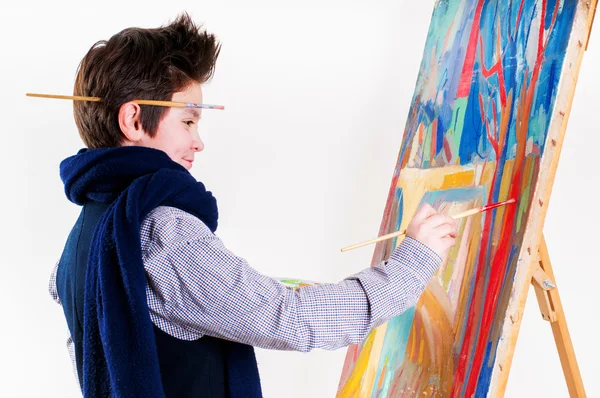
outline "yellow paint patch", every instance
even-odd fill
[[[441,188],[442,189],[458,188],[473,185],[474,181],[475,173],[475,169],[471,169],[451,174],[445,175]]]
[[[382,350],[384,340],[387,328],[387,324],[383,324],[372,331],[365,340],[365,341],[355,364],[352,370],[352,374],[348,378],[344,386],[338,390],[336,397],[358,397],[369,396],[375,379],[379,356]]]

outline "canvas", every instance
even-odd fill
[[[529,268],[538,243],[578,71],[590,24],[590,2],[569,0],[440,0],[435,3],[420,70],[379,235],[404,229],[420,204],[426,202],[451,215],[475,207],[515,198],[518,203],[460,220],[457,242],[415,307],[374,330],[362,344],[349,348],[339,384],[338,397],[434,396],[447,397],[496,396],[503,392],[530,277]],[[376,246],[372,264],[381,263],[399,242],[390,240]]]

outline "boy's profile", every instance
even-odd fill
[[[85,148],[61,162],[60,172],[68,199],[82,207],[49,283],[52,297],[62,305],[70,333],[68,344],[84,396],[261,397],[260,380],[253,347],[307,352],[315,348],[334,349],[362,341],[370,330],[414,305],[456,238],[456,221],[426,205],[421,206],[408,226],[406,239],[396,247],[388,260],[334,284],[325,284],[292,290],[258,271],[225,247],[215,233],[219,221],[216,197],[189,173],[196,155],[205,148],[197,130],[202,109],[138,105],[133,99],[164,100],[202,104],[202,86],[211,79],[221,46],[215,37],[199,28],[186,13],[168,25],[154,29],[128,28],[94,45],[80,62],[73,95],[100,97],[102,102],[74,101],[74,117]]]

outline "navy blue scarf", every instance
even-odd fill
[[[140,225],[148,213],[160,205],[177,207],[198,217],[214,232],[217,227],[218,213],[216,200],[201,182],[196,181],[184,167],[174,162],[162,151],[141,147],[120,147],[107,149],[81,149],[77,154],[66,159],[60,164],[60,174],[65,186],[65,192],[70,201],[82,206],[88,199],[110,205],[95,228],[90,249],[86,277],[84,300],[83,387],[84,396],[96,397],[107,396],[128,397],[133,396],[164,397],[153,328],[149,315],[145,292],[146,281],[140,246]],[[230,396],[261,397],[260,384],[253,347],[232,342],[226,358]]]

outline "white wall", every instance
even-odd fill
[[[0,6],[1,168],[2,172],[0,262],[0,397],[76,397],[77,391],[64,344],[67,328],[60,308],[51,301],[47,292],[47,279],[79,210],[66,200],[58,173],[59,162],[82,146],[75,128],[70,102],[25,98],[25,91],[70,94],[78,61],[93,43],[129,26],[156,27],[186,9],[222,40],[223,48],[214,80],[205,90],[205,102],[226,104],[226,111],[206,111],[201,126],[206,147],[192,173],[218,196],[221,214],[219,233],[228,247],[266,274],[333,282],[370,265],[372,247],[340,254],[339,247],[377,235],[421,58],[433,2],[379,0],[370,2],[311,0],[284,7],[277,1],[181,2],[94,2],[98,7],[35,1],[27,6]],[[600,51],[598,36],[594,34],[583,64],[545,229],[576,352],[589,396],[600,396],[600,384],[596,375],[599,352],[595,317],[599,301],[595,290],[600,278],[598,254],[598,177],[593,175],[600,141],[597,126],[598,106]],[[531,293],[514,359],[506,396],[567,396],[567,391],[549,325],[540,318],[535,296]],[[265,397],[333,397],[345,355],[344,349],[333,352],[317,351],[308,354],[258,351]]]

